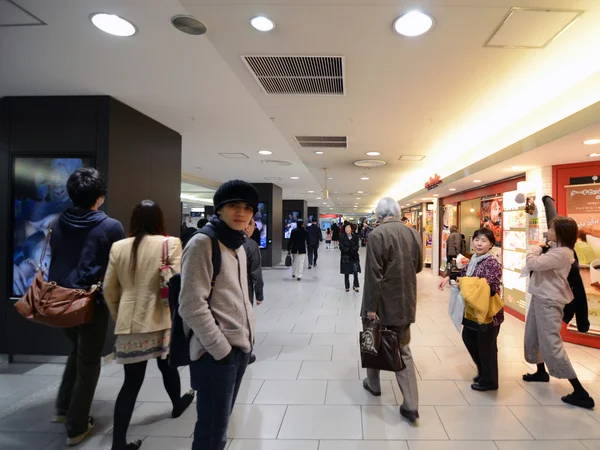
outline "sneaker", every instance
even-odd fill
[[[52,423],[55,423],[66,424],[67,420],[66,415],[65,413],[56,412],[52,420]]]
[[[593,398],[586,392],[585,394],[577,394],[574,392],[562,397],[561,400],[565,403],[587,409],[594,409],[595,405]]]
[[[356,288],[353,288],[355,292],[359,292],[359,288],[358,287],[354,287]]]
[[[92,416],[88,417],[87,429],[82,433],[76,436],[72,437],[67,437],[66,442],[67,446],[74,446],[80,444],[93,430],[95,426],[95,421]]]

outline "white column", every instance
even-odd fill
[[[433,230],[432,249],[433,253],[432,258],[432,271],[434,275],[439,274],[440,262],[440,247],[441,233],[439,225],[440,204],[439,199],[435,198],[433,201],[434,208],[433,225]]]

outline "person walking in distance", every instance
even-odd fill
[[[332,239],[332,235],[331,228],[328,228],[326,232],[325,242],[326,244],[326,249],[330,249]]]
[[[106,185],[96,168],[82,168],[73,173],[67,181],[67,192],[74,206],[63,213],[52,226],[52,236],[50,241],[51,257],[49,272],[49,279],[64,287],[87,290],[93,285],[98,283],[104,278],[112,245],[126,236],[120,222],[109,217],[99,209],[104,202],[107,191]],[[67,445],[77,445],[87,437],[95,426],[95,420],[89,414],[101,369],[101,355],[108,325],[109,313],[102,294],[98,293],[95,300],[94,311],[91,321],[77,327],[65,329],[65,333],[72,346],[67,361],[56,401],[54,422],[65,423],[67,434]]]
[[[297,278],[299,282],[302,277],[307,249],[308,238],[308,234],[303,225],[303,219],[297,219],[297,227],[291,232],[291,236],[288,242],[288,253],[291,253],[293,258],[292,273],[292,277]]]
[[[197,418],[191,450],[223,450],[226,445],[227,428],[240,386],[250,358],[254,342],[254,317],[248,291],[247,260],[243,245],[246,239],[243,232],[258,209],[258,192],[254,186],[241,180],[232,180],[221,185],[214,194],[215,215],[206,226],[212,228],[217,237],[222,267],[211,288],[213,274],[212,255],[212,237],[199,233],[193,236],[183,251],[179,313],[184,323],[184,331],[192,334],[190,341],[190,365],[191,385],[197,392]]]
[[[144,381],[148,360],[155,359],[162,376],[164,386],[173,405],[172,418],[178,418],[194,400],[194,394],[192,390],[182,397],[180,377],[177,368],[170,366],[167,360],[170,340],[171,320],[169,306],[160,300],[160,276],[158,268],[164,263],[170,265],[175,272],[179,274],[182,250],[180,240],[175,237],[168,237],[163,213],[159,206],[150,200],[144,200],[135,207],[130,218],[129,237],[113,245],[103,287],[107,305],[116,324],[115,331],[117,337],[115,349],[117,363],[124,364],[124,382],[115,404],[112,450],[134,450],[141,447],[142,441],[127,443],[126,436],[138,395]]]
[[[321,229],[319,228],[317,219],[316,217],[312,219],[312,225],[307,228],[308,238],[308,268],[311,269],[313,265],[316,267],[317,263],[319,246],[323,240],[322,235]]]
[[[340,230],[339,226],[335,220],[332,224],[331,228],[332,232],[332,239],[334,247],[334,249],[338,249],[339,248]]]
[[[447,263],[451,264],[452,260],[460,254],[462,250],[462,235],[460,234],[456,225],[452,225],[450,228],[450,235],[448,236],[446,244],[447,248]]]
[[[349,278],[350,274],[353,274],[353,288],[355,292],[359,292],[359,284],[358,275],[361,271],[359,253],[359,239],[358,234],[353,233],[353,226],[349,224],[345,226],[344,233],[340,236],[339,246],[341,254],[340,259],[340,273],[344,274],[345,282],[345,289],[348,293],[350,289],[350,282]]]
[[[367,249],[365,279],[361,315],[363,321],[379,319],[382,325],[396,332],[398,336],[405,368],[396,373],[396,378],[403,396],[403,402],[399,413],[413,424],[419,418],[417,380],[415,366],[409,346],[410,338],[410,325],[415,322],[417,295],[417,273],[421,272],[423,265],[423,255],[420,235],[414,229],[401,225],[399,204],[391,197],[380,199],[375,211],[381,224],[371,232]],[[381,396],[380,371],[375,369],[367,369],[367,378],[363,380],[363,387],[374,396]]]
[[[262,270],[260,249],[257,243],[252,238],[253,234],[256,229],[256,225],[254,219],[252,218],[245,230],[246,240],[245,238],[244,247],[247,258],[247,271],[248,291],[250,302],[254,307],[254,299],[256,294],[256,305],[261,305],[264,299],[263,290],[264,284],[262,274]],[[256,355],[250,354],[249,364],[256,362]]]

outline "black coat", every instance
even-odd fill
[[[332,240],[335,241],[339,241],[340,237],[340,230],[339,226],[335,223],[331,225],[332,235]]]
[[[565,306],[563,314],[563,322],[569,324],[575,315],[578,331],[584,333],[589,332],[590,325],[588,313],[588,303],[584,285],[580,273],[579,265],[576,254],[575,257],[576,260],[572,267],[567,279],[574,295],[574,300]]]
[[[340,236],[339,247],[341,252],[340,269],[340,274],[352,274],[354,263],[358,264],[358,272],[361,272],[359,252],[359,238],[357,234],[353,234],[350,240],[345,232]]]
[[[290,238],[288,242],[288,252],[291,252],[293,254],[306,254],[307,251],[306,246],[308,242],[308,233],[304,227],[298,227],[292,230]]]
[[[322,242],[322,234],[321,230],[317,224],[314,224],[309,227],[305,228],[308,234],[308,243],[309,247],[319,247],[320,242]]]

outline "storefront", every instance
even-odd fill
[[[580,231],[580,238],[576,247],[576,251],[580,262],[580,272],[584,283],[588,304],[589,318],[591,325],[588,333],[578,333],[575,324],[575,319],[564,329],[563,336],[565,341],[593,347],[600,348],[600,182],[600,162],[589,162],[576,164],[552,166],[552,189],[558,214],[571,217],[577,221]]]
[[[433,245],[435,213],[434,203],[426,202],[425,203],[417,204],[402,210],[402,216],[408,219],[407,225],[413,227],[421,234],[423,249],[423,259],[425,267],[431,267],[433,259]]]

